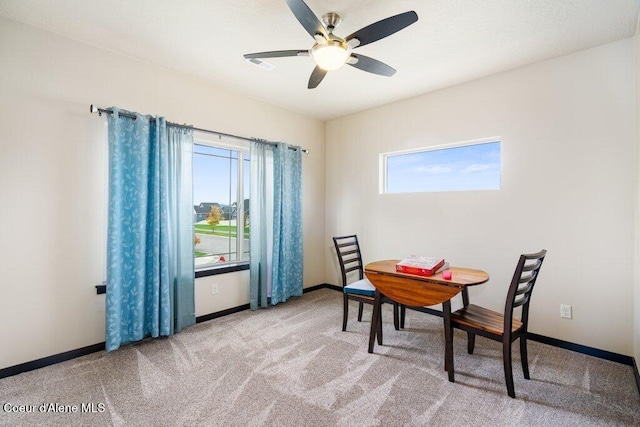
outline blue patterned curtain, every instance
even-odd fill
[[[168,336],[195,322],[192,211],[192,155],[193,139],[191,130],[168,127],[164,118],[136,114],[136,119],[121,117],[118,113],[135,114],[112,108],[113,112],[108,118],[109,130],[109,208],[106,313],[106,351],[116,350],[121,344],[140,340],[147,336]]]
[[[302,295],[303,287],[302,214],[301,166],[301,149],[291,150],[287,144],[279,143],[277,147],[258,141],[251,141],[251,235],[250,306],[252,310],[267,306],[269,299],[272,305],[285,301],[290,297]]]
[[[301,296],[303,292],[302,197],[301,151],[299,147],[291,150],[289,145],[280,142],[274,151],[273,169],[274,183],[273,257],[272,271],[271,304],[285,301],[292,296]]]

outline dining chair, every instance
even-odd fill
[[[359,302],[358,311],[358,321],[362,321],[363,310],[364,304],[369,304],[373,306],[375,294],[375,288],[371,283],[364,275],[363,263],[357,235],[349,235],[345,236],[333,237],[333,240],[337,255],[341,271],[343,292],[343,318],[342,331],[346,331],[348,316],[349,300],[353,300]],[[394,302],[394,326],[396,330],[404,327],[405,309],[403,305],[399,311],[399,304]]]
[[[466,331],[468,340],[468,353],[473,354],[476,334],[498,341],[502,342],[504,371],[507,390],[510,397],[515,398],[512,368],[512,354],[511,345],[516,339],[520,338],[520,353],[524,379],[530,379],[527,354],[527,342],[529,307],[532,292],[547,251],[543,250],[534,254],[524,254],[520,256],[507,294],[504,313],[500,313],[469,303],[468,293],[464,289],[463,294],[464,307],[451,314],[451,329],[456,328]],[[522,307],[520,320],[514,318],[514,310],[518,307]],[[453,361],[449,369],[453,370]],[[453,341],[453,332],[450,336]]]

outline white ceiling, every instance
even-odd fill
[[[398,70],[393,77],[382,77],[347,66],[329,73],[317,89],[309,90],[306,86],[314,64],[310,57],[273,58],[267,61],[276,67],[268,71],[244,61],[243,54],[270,50],[309,49],[314,41],[296,19],[283,0],[0,0],[0,15],[123,55],[151,62],[196,76],[215,85],[313,117],[325,120],[461,83],[499,72],[629,37],[634,34],[640,8],[640,0],[349,0],[304,0],[318,17],[327,12],[338,12],[344,20],[334,33],[343,37],[378,20],[410,10],[417,11],[419,21],[395,34],[355,51],[385,62]]]

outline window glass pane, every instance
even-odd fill
[[[239,179],[244,178],[238,176],[238,151],[195,144],[193,162],[194,212],[194,224],[195,264],[197,270],[222,263],[236,261],[241,257],[237,256],[238,246],[237,225],[238,215]],[[239,189],[245,189],[244,183]]]
[[[500,189],[501,170],[500,161],[500,141],[402,154],[392,154],[386,156],[386,193],[423,192]]]

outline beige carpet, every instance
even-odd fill
[[[408,309],[405,331],[393,330],[390,305],[385,305],[384,320],[385,346],[376,346],[375,354],[367,354],[370,308],[365,309],[366,322],[350,320],[347,333],[341,331],[341,294],[324,288],[269,309],[253,312],[247,311],[196,325],[169,339],[151,340],[125,347],[109,355],[103,352],[0,380],[0,425],[126,425],[315,426],[332,425],[355,426],[376,425],[571,426],[640,425],[640,400],[631,367],[530,341],[529,351],[531,380],[523,380],[517,355],[514,360],[516,400],[507,396],[503,378],[500,344],[478,337],[474,356],[466,353],[466,335],[456,330],[454,348],[457,383],[449,383],[444,369],[442,319]],[[76,413],[38,412],[43,402],[48,410],[78,407]],[[35,409],[35,413],[5,412],[19,404]]]

